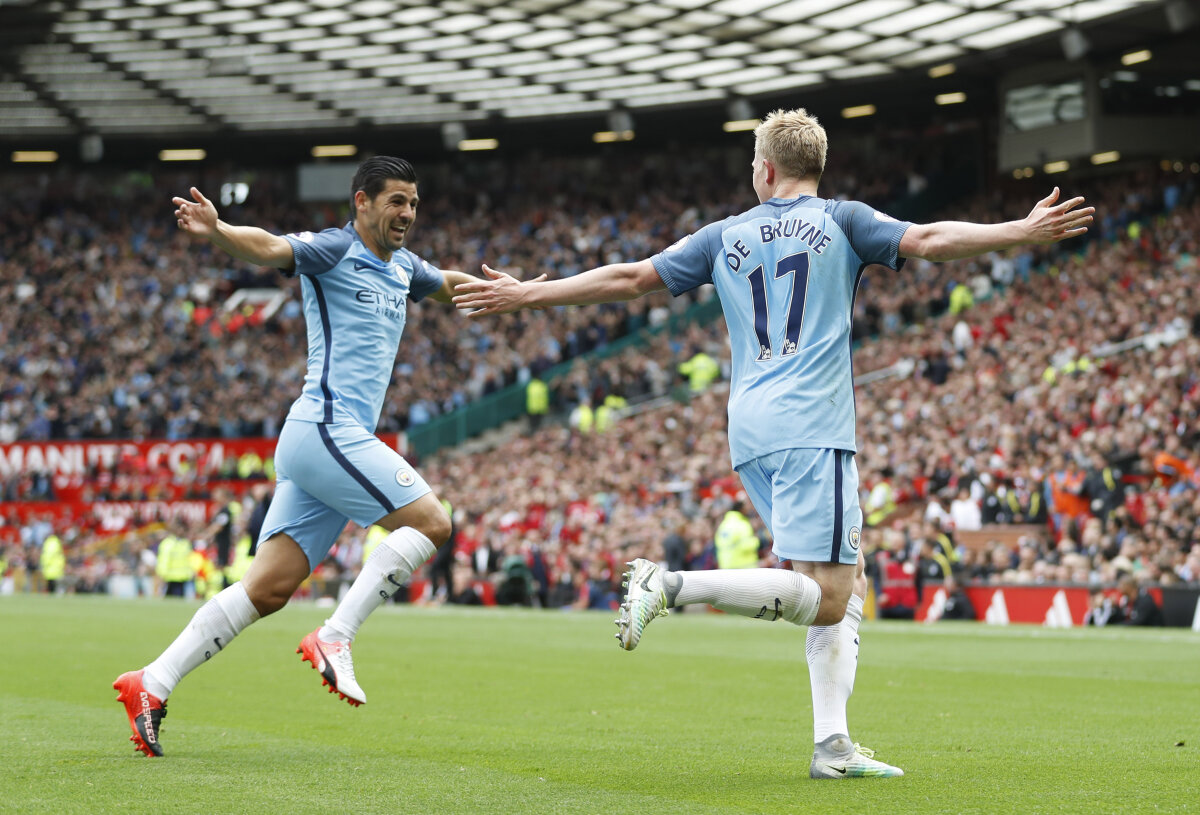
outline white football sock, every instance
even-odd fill
[[[753,568],[744,569],[668,572],[664,576],[669,604],[675,606],[697,603],[707,603],[721,610],[752,618],[774,621],[780,618],[798,625],[809,625],[816,617],[821,599],[821,587],[810,577],[790,570]]]
[[[161,655],[144,669],[143,682],[147,691],[165,701],[182,677],[226,647],[238,633],[260,618],[241,581],[222,591],[199,608],[188,625]]]
[[[368,557],[359,575],[318,634],[319,639],[328,641],[337,640],[352,642],[366,617],[391,596],[407,581],[411,574],[433,555],[436,550],[431,541],[422,533],[412,527],[402,527],[390,533]]]
[[[858,627],[862,616],[863,598],[851,594],[844,619],[834,626],[810,626],[806,640],[806,655],[809,668],[814,710],[814,742],[818,744],[834,734],[849,736],[846,707],[853,690],[859,649]]]

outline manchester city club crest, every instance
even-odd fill
[[[850,528],[848,535],[849,544],[853,550],[857,551],[860,547],[861,533],[859,528],[855,526]]]
[[[397,471],[395,477],[397,482],[400,486],[407,487],[412,486],[415,482],[415,477],[412,471],[407,468],[402,468]]]

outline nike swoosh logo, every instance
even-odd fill
[[[368,263],[361,263],[355,260],[354,265],[355,271],[367,270],[380,271],[382,270],[378,267]]]
[[[847,769],[844,767],[839,768],[831,765],[825,765],[830,769],[843,775],[847,774]]]
[[[640,585],[643,590],[647,592],[651,592],[652,590],[649,585],[649,579],[652,573],[645,576],[641,582]]]
[[[213,640],[218,650],[222,650],[223,648],[220,637],[214,637]]]
[[[403,584],[397,582],[393,575],[389,573],[386,576],[387,581],[398,589],[403,588]]]

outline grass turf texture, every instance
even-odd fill
[[[849,708],[853,736],[908,773],[903,779],[810,782],[811,712],[802,628],[694,612],[656,621],[635,653],[618,650],[609,615],[518,610],[384,608],[366,623],[355,649],[356,666],[370,703],[356,710],[323,691],[318,675],[293,652],[298,642],[327,612],[301,603],[251,627],[217,658],[185,679],[171,699],[162,737],[167,756],[151,760],[135,754],[112,680],[154,658],[190,618],[196,603],[18,596],[0,599],[0,628],[5,656],[0,672],[0,812],[228,812],[629,813],[1113,812],[1200,811],[1200,636],[1186,631],[1000,629],[978,625],[864,624],[856,691]]]

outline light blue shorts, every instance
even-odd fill
[[[776,452],[752,460],[736,468],[743,486],[759,514],[771,531],[774,540],[773,551],[779,559],[807,562],[854,564],[858,558],[863,520],[858,495],[859,479],[853,453],[839,450],[796,448]]]
[[[324,424],[289,420],[283,425],[275,452],[276,488],[259,537],[260,543],[281,531],[293,538],[306,554],[311,568],[315,568],[326,556],[350,519],[365,528],[399,508],[408,505],[432,490],[399,453],[358,424]]]

